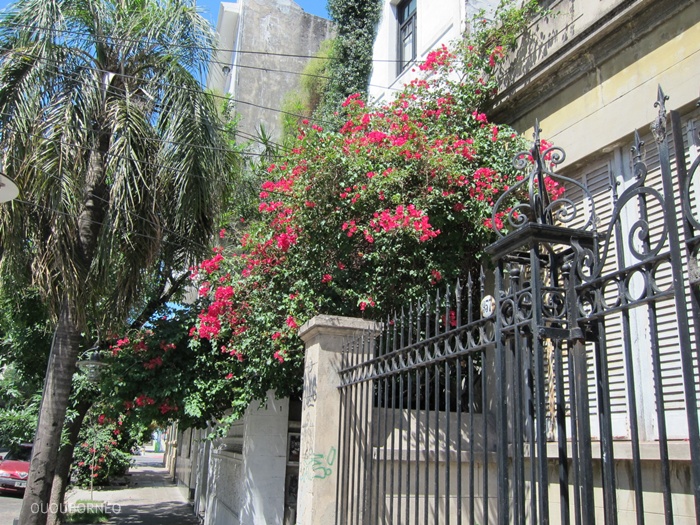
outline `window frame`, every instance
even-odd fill
[[[403,0],[396,6],[397,34],[397,75],[402,74],[411,64],[415,62],[417,55],[417,0]],[[407,37],[411,37],[411,57],[406,57],[405,52],[406,48],[405,43]]]

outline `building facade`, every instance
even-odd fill
[[[392,94],[418,75],[417,64],[424,60],[428,53],[443,44],[447,44],[456,39],[467,29],[477,14],[484,13],[488,16],[498,4],[498,0],[391,0],[383,3],[380,22],[373,50],[373,70],[369,85],[370,98],[377,101],[391,100]]]
[[[281,133],[281,104],[287,94],[298,88],[301,75],[310,58],[318,52],[321,42],[332,37],[333,31],[331,21],[306,13],[293,0],[239,0],[235,2],[221,2],[217,24],[217,31],[220,36],[218,50],[209,69],[207,87],[219,93],[230,95],[238,118],[239,137],[241,142],[255,140],[262,125],[273,140],[279,140]]]
[[[304,432],[317,413],[332,413],[326,403],[302,414],[302,523],[330,522],[397,523],[697,523],[700,518],[700,477],[697,343],[699,336],[698,210],[700,135],[700,3],[695,0],[557,0],[546,3],[552,14],[533,20],[500,72],[501,90],[489,112],[492,122],[509,124],[526,135],[548,140],[566,153],[556,159],[556,175],[569,180],[565,197],[581,215],[551,214],[553,230],[534,228],[538,249],[523,248],[527,232],[492,248],[497,268],[495,282],[509,284],[471,306],[495,305],[498,315],[508,315],[508,302],[521,322],[478,319],[441,337],[437,325],[428,341],[418,340],[382,355],[365,335],[344,348],[329,346],[329,359],[344,351],[350,364],[331,380],[341,388],[337,398],[339,440],[329,443],[321,432]],[[386,1],[375,50],[375,70],[369,91],[380,100],[418,73],[411,66],[467,25],[464,4],[411,1]],[[333,508],[307,494],[335,492],[338,502]],[[573,266],[574,254],[598,259],[598,267]],[[528,317],[535,304],[542,306],[542,325]],[[547,259],[565,263],[559,268],[532,269]],[[320,467],[337,472],[337,478],[314,476]],[[588,331],[571,335],[573,317]],[[584,231],[573,243],[564,228]],[[333,452],[333,466],[314,459]],[[578,282],[574,291],[556,288],[566,282]],[[578,292],[578,302],[565,304],[563,298]],[[467,384],[466,375],[479,375],[479,384]],[[572,271],[579,271],[578,281],[569,281]],[[506,343],[492,334],[497,327]]]

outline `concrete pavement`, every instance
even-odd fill
[[[161,453],[146,452],[143,456],[135,456],[136,465],[131,468],[126,478],[128,484],[124,486],[100,488],[93,491],[93,499],[104,503],[105,510],[112,515],[109,525],[198,525],[199,521],[194,515],[192,507],[185,499],[177,486],[170,481],[167,470],[162,466],[163,457]],[[90,490],[72,489],[66,497],[66,505],[75,505],[78,500],[90,500]]]

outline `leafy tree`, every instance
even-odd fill
[[[34,403],[30,405],[18,408],[10,408],[0,409],[0,442],[2,446],[11,448],[20,444],[31,442],[36,428],[38,403]]]
[[[95,326],[104,334],[123,327],[126,319],[144,306],[144,292],[166,291],[181,282],[181,272],[200,251],[213,228],[219,201],[226,193],[226,146],[215,104],[199,85],[215,41],[209,24],[198,15],[193,1],[117,0],[25,0],[12,5],[0,21],[0,141],[4,171],[20,187],[21,197],[0,210],[0,238],[4,263],[21,258],[30,260],[34,280],[56,320],[29,480],[19,521],[24,525],[45,523],[46,514],[30,512],[33,505],[46,506],[82,332],[95,336]]]
[[[177,421],[184,427],[203,427],[213,419],[221,418],[233,402],[230,382],[226,377],[230,357],[205,341],[191,341],[188,332],[195,322],[198,311],[194,306],[183,306],[164,310],[143,328],[129,331],[109,345],[108,367],[103,371],[102,390],[111,393],[109,400],[105,400],[102,417],[112,421],[121,421],[133,424],[164,426],[173,421]]]
[[[31,286],[28,269],[24,265],[13,275],[5,276],[0,287],[0,446],[11,446],[32,441],[36,429],[38,412],[41,396],[42,380],[44,376],[51,342],[51,326],[38,290]]]
[[[20,387],[24,398],[28,398],[40,390],[46,369],[53,328],[46,308],[39,290],[31,284],[31,277],[28,271],[20,270],[8,275],[3,275],[0,279],[0,367],[11,365],[14,385]],[[0,406],[8,399],[3,397],[0,401]]]

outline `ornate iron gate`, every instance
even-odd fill
[[[700,225],[694,177],[699,170],[697,158],[688,169],[680,116],[671,111],[672,134],[667,134],[666,98],[659,87],[658,118],[652,127],[659,168],[650,171],[644,160],[644,145],[636,132],[632,151],[634,177],[622,187],[610,184],[610,210],[603,215],[595,209],[602,199],[582,182],[553,172],[565,156],[561,148],[543,148],[537,130],[533,148],[516,156],[516,166],[531,172],[496,203],[492,217],[505,215],[509,231],[488,249],[496,270],[480,274],[384,323],[384,332],[348,342],[341,372],[341,429],[338,440],[339,472],[336,515],[338,524],[516,523],[647,523],[700,521],[700,444],[697,407],[699,316],[697,255],[700,243]],[[551,201],[545,188],[552,180],[566,187],[565,197]]]

